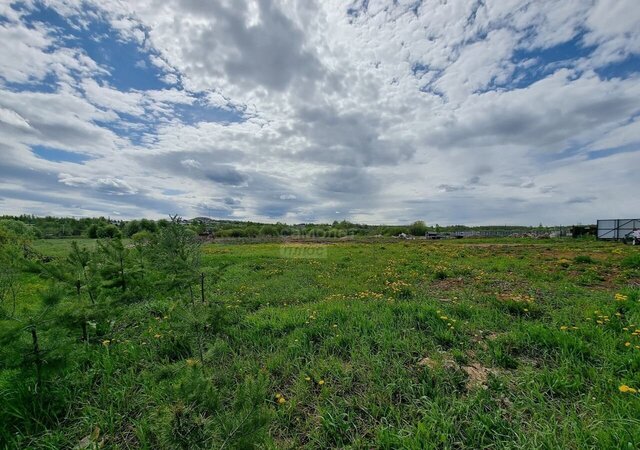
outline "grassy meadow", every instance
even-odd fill
[[[22,327],[0,350],[0,448],[168,448],[311,448],[416,448],[640,448],[640,290],[640,251],[635,247],[583,239],[412,241],[370,239],[330,243],[206,244],[200,249],[204,291],[198,279],[189,290],[159,290],[144,298],[109,295],[97,300],[89,312],[87,297],[68,288],[55,308],[49,306],[48,281],[34,271],[22,273],[15,311],[0,322],[0,329],[39,319],[39,344],[48,365],[38,376],[29,355],[33,337]],[[33,247],[57,261],[70,250],[70,240],[40,240]],[[86,331],[79,326],[78,311],[86,311]],[[80,245],[95,248],[95,240],[80,240]]]

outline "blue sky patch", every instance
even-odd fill
[[[623,78],[623,79],[637,74],[640,70],[640,55],[632,55],[622,60],[594,70],[602,79]]]
[[[105,78],[111,86],[122,91],[132,90],[161,89],[175,86],[179,83],[169,83],[162,79],[166,73],[151,62],[151,55],[159,56],[157,52],[143,51],[137,42],[129,41],[124,41],[118,31],[113,29],[108,22],[94,19],[100,13],[94,9],[85,11],[94,13],[81,16],[82,22],[76,17],[65,18],[49,7],[37,3],[35,9],[28,12],[23,18],[23,22],[28,26],[33,26],[39,22],[44,23],[66,46],[81,49],[91,58],[102,67],[109,71],[109,76],[100,78]],[[18,10],[24,10],[24,6],[13,6]],[[146,34],[146,30],[140,25],[140,30]]]
[[[59,149],[40,145],[33,145],[31,148],[33,153],[38,157],[45,160],[53,162],[68,162],[80,164],[84,163],[86,161],[92,159],[89,156],[77,153]]]
[[[501,85],[513,89],[525,88],[563,67],[572,67],[578,59],[588,57],[596,47],[587,47],[582,44],[582,35],[577,35],[573,39],[558,45],[549,48],[529,50],[521,49],[515,51],[511,60],[516,66],[511,78],[508,82]]]

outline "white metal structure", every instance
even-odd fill
[[[623,239],[629,235],[635,229],[640,229],[640,219],[606,219],[606,220],[597,220],[597,238],[605,240],[618,240]]]

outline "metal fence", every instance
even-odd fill
[[[640,228],[640,219],[606,219],[597,221],[597,238],[604,240],[618,240],[623,239],[635,229]]]

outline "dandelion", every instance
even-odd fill
[[[103,346],[108,347],[111,342],[109,339],[105,339],[107,340],[103,340],[102,343]]]
[[[637,390],[634,388],[630,387],[626,385],[622,385],[619,387],[619,391],[623,393],[637,393]]]
[[[628,296],[623,294],[617,293],[614,296],[615,300],[618,301],[624,301],[628,300]]]
[[[630,342],[625,342],[625,347],[628,347],[632,344]]]
[[[186,362],[187,366],[192,367],[197,366],[199,363],[199,361],[193,358],[189,358],[185,360],[187,361]]]
[[[305,378],[306,381],[311,381],[311,377],[307,376]]]
[[[564,331],[568,329],[568,326],[564,326],[564,325],[560,327],[560,330]]]
[[[284,404],[286,401],[284,397],[280,397],[279,399],[278,397],[278,401],[277,399],[278,404]]]
[[[440,316],[440,319],[443,320],[448,320],[448,317],[446,316]]]
[[[158,339],[161,338],[161,334],[156,334],[155,333],[154,338]]]
[[[321,379],[322,380],[320,380],[316,383],[321,386],[325,384],[325,381]]]

